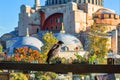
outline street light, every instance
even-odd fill
[[[113,50],[110,49],[108,52],[107,64],[114,64],[114,55]]]

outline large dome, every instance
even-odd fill
[[[63,41],[66,47],[68,47],[70,51],[76,50],[74,49],[77,48],[80,50],[83,50],[83,45],[82,45],[80,40],[74,36],[69,34],[65,34],[59,33],[54,35],[56,36],[58,40]]]
[[[90,3],[95,5],[99,5],[102,6],[103,4],[103,0],[46,0],[46,5],[52,5],[61,4],[65,4],[69,2],[82,3]]]
[[[11,45],[10,49],[9,47],[9,55],[13,54],[13,50],[14,48],[18,48],[24,46],[28,46],[32,48],[33,49],[39,50],[40,52],[42,45],[43,47],[43,43],[39,40],[37,38],[31,37],[20,37],[15,41],[16,42],[12,44],[14,45]]]

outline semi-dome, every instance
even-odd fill
[[[102,9],[104,8],[98,10],[97,9],[96,14],[114,14],[116,13],[112,10],[108,9]]]
[[[14,47],[15,48],[19,48],[20,47],[27,46],[33,49],[38,50],[40,51],[42,46],[43,46],[43,44],[39,39],[32,37],[18,37],[18,39],[14,42],[16,43],[14,43],[10,46],[9,51],[9,53],[8,51],[9,55],[13,54]]]
[[[69,34],[59,33],[54,35],[56,36],[58,40],[63,41],[66,47],[71,51],[76,50],[74,49],[78,48],[78,50],[83,50],[83,45],[82,45],[80,40],[74,36]]]

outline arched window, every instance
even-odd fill
[[[86,3],[86,0],[84,0],[84,3]]]
[[[61,0],[59,2],[60,5],[62,3]]]
[[[65,46],[60,49],[63,51],[69,51],[69,48],[66,46]]]
[[[51,26],[51,30],[53,30],[53,26]]]
[[[79,3],[81,3],[81,0],[79,0]]]
[[[58,29],[56,25],[56,31]]]
[[[48,27],[46,27],[46,30],[48,30]]]
[[[57,0],[55,0],[55,4],[57,4]]]
[[[54,0],[52,0],[52,4],[54,4]]]
[[[92,0],[92,4],[94,4],[94,0]]]
[[[98,4],[98,0],[96,0],[96,6]]]
[[[38,34],[39,30],[37,27],[37,32]]]
[[[65,0],[63,0],[63,3],[65,3]]]
[[[88,0],[88,3],[90,3],[90,0]]]

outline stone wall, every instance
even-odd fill
[[[98,23],[105,24],[114,25],[118,25],[120,22],[120,15],[114,14],[99,14],[97,15],[96,15],[93,17],[97,24]]]

